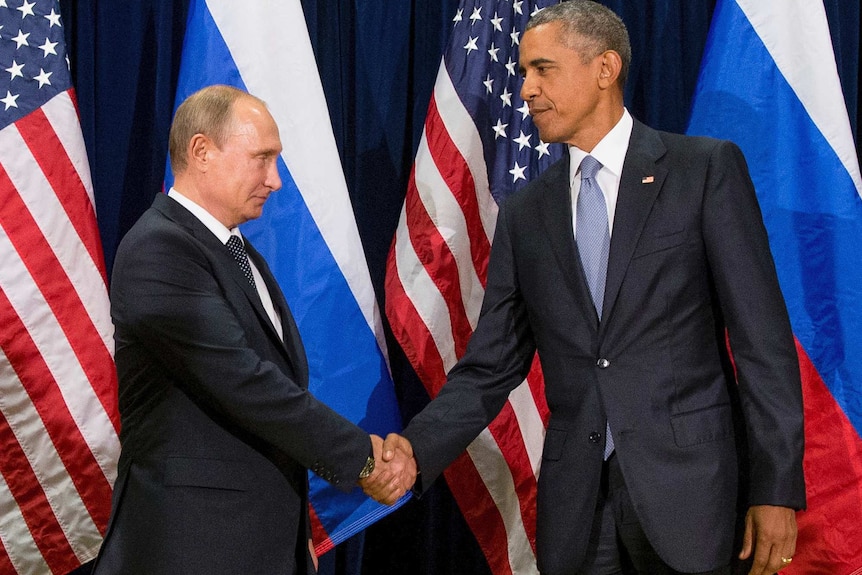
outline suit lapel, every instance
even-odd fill
[[[609,255],[604,301],[604,319],[602,326],[604,332],[611,317],[628,266],[644,227],[646,221],[667,174],[665,169],[656,165],[656,161],[665,153],[666,149],[657,132],[639,122],[635,121],[621,176]]]
[[[574,295],[574,299],[581,306],[586,317],[593,317],[595,321],[594,325],[598,326],[598,317],[593,305],[574,239],[572,220],[573,216],[569,175],[570,161],[567,153],[563,160],[550,167],[540,180],[546,186],[541,192],[544,225],[556,259],[566,281],[568,287]]]
[[[297,326],[282,291],[264,258],[250,243],[246,241],[246,247],[249,255],[253,260],[265,283],[276,311],[281,319],[283,336],[282,345],[298,374],[303,374],[303,379],[307,379],[308,367],[305,352]],[[278,337],[266,313],[264,312],[267,322],[274,335]],[[259,297],[255,293],[255,298],[259,301]]]
[[[249,242],[246,242],[246,250],[263,277],[283,324],[284,340],[279,336],[260,300],[260,296],[248,281],[241,269],[228,250],[208,228],[190,212],[165,194],[161,193],[155,197],[153,207],[169,219],[183,226],[213,254],[219,268],[219,273],[224,273],[239,286],[254,309],[258,319],[269,336],[275,340],[280,348],[299,374],[307,374],[307,364],[297,329],[280,290],[265,261]]]

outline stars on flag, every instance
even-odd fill
[[[0,116],[0,129],[30,113],[43,105],[55,95],[71,87],[68,60],[63,41],[63,29],[57,0],[0,0],[0,33],[4,41],[0,42],[0,94]]]
[[[492,127],[495,133],[495,139],[501,137],[506,137],[506,133],[505,131],[509,124],[502,123],[501,119],[498,118],[495,126]]]
[[[60,14],[58,13],[52,8],[51,13],[43,16],[49,20],[49,28],[56,26],[61,27]]]
[[[50,54],[57,55],[55,48],[59,42],[50,42],[48,38],[46,38],[45,41],[39,48],[43,50],[44,54],[44,57],[46,57]]]
[[[13,59],[11,67],[4,69],[10,73],[10,81],[17,77],[23,77],[22,68],[23,70],[23,64],[19,64]]]
[[[514,139],[514,143],[515,142],[519,144],[519,151],[526,147],[531,148],[530,141],[530,135],[526,134],[521,130],[519,137]]]
[[[502,24],[503,19],[499,17],[497,12],[495,12],[494,18],[491,19],[491,22],[495,30],[501,32],[503,31]]]
[[[518,53],[521,37],[530,16],[557,0],[467,0],[454,16],[453,42],[462,47],[463,58],[451,63],[461,70],[455,74],[463,80],[457,87],[459,93],[468,92],[464,99],[465,105],[479,124],[487,122],[485,129],[489,130],[486,145],[495,145],[493,174],[489,174],[493,191],[496,187],[504,195],[512,191],[512,184],[529,180],[561,155],[547,144],[541,141],[529,115],[529,105],[520,98],[521,81],[519,70]]]
[[[51,83],[49,79],[53,72],[45,72],[45,70],[40,68],[40,73],[34,77],[34,80],[37,80],[39,84],[39,89],[45,85],[50,85]]]
[[[496,47],[494,43],[492,42],[490,47],[488,51],[488,53],[490,57],[493,62],[497,62],[499,61],[497,55],[500,49]]]
[[[9,110],[10,107],[18,108],[18,106],[16,102],[19,95],[15,95],[11,94],[11,92],[7,90],[6,97],[1,99],[0,100],[5,106],[5,110]]]
[[[467,44],[463,47],[467,50],[468,55],[471,51],[478,50],[477,44],[478,38],[469,37]]]
[[[25,0],[24,1],[21,6],[17,7],[17,8],[21,13],[22,20],[27,16],[34,16],[33,7],[35,6],[35,2],[29,3]]]
[[[23,33],[23,30],[19,30],[18,35],[12,39],[17,45],[17,49],[19,49],[23,46],[29,46],[28,39],[31,33]]]
[[[514,166],[509,172],[513,177],[513,183],[519,180],[526,180],[524,173],[526,166],[520,166],[516,160]]]
[[[503,93],[499,96],[503,103],[503,107],[512,107],[511,98],[512,94],[508,90],[508,88],[504,88]]]

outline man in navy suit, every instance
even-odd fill
[[[542,363],[550,415],[538,483],[537,558],[540,571],[546,575],[637,573],[647,574],[730,573],[734,555],[753,559],[752,575],[772,574],[792,561],[796,540],[795,512],[805,506],[801,385],[794,342],[753,186],[741,151],[731,142],[661,133],[634,120],[623,105],[623,88],[632,55],[627,32],[617,15],[594,1],[573,0],[543,9],[532,18],[520,42],[521,92],[543,141],[568,143],[569,154],[500,206],[481,316],[464,357],[451,371],[441,393],[404,430],[421,470],[422,488],[426,488],[499,412],[510,392],[525,378],[536,350]],[[406,441],[388,438],[383,454],[412,449]]]
[[[379,487],[373,494],[389,504],[404,492],[384,465],[374,466],[383,440],[368,434],[314,398],[308,391],[308,368],[300,337],[288,306],[265,261],[242,237],[236,226],[260,216],[268,196],[282,186],[275,163],[282,149],[277,126],[261,100],[228,86],[211,86],[191,95],[177,110],[170,132],[170,155],[176,183],[167,194],[158,194],[153,204],[121,241],[113,270],[111,293],[119,384],[122,447],[110,523],[93,573],[132,575],[224,574],[305,575],[316,572],[311,548],[306,468],[346,491],[373,478]]]

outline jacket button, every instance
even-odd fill
[[[599,368],[604,369],[610,366],[610,362],[608,359],[604,358],[600,358],[597,362],[597,364],[596,364]]]
[[[597,432],[598,431],[594,431],[590,433],[589,437],[589,441],[595,444],[595,443],[599,443],[601,439],[601,433]]]

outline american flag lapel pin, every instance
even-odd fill
[[[655,179],[654,176],[650,175],[651,176],[646,176],[642,178],[641,183],[644,184],[648,184],[653,183]]]

